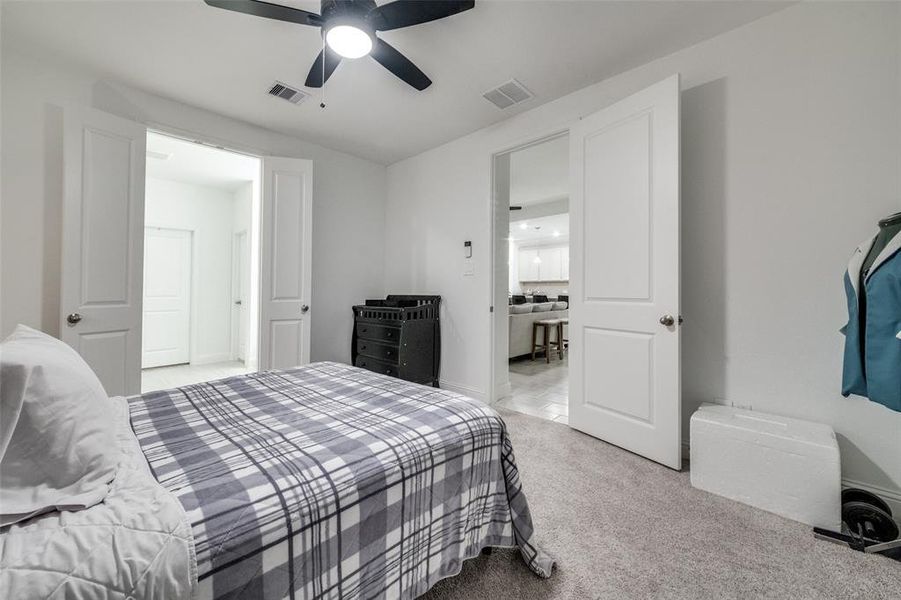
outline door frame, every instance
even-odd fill
[[[231,319],[230,346],[232,360],[240,360],[247,363],[247,345],[249,341],[249,332],[245,332],[245,343],[244,356],[239,358],[240,352],[240,341],[241,319],[239,315],[237,319],[235,313],[236,287],[240,278],[237,269],[242,257],[239,251],[238,239],[243,238],[245,252],[249,251],[250,234],[246,228],[241,230],[232,232],[231,296],[230,300],[231,308],[230,315]],[[242,306],[242,310],[249,310],[249,298],[244,298],[248,303],[248,307]],[[250,276],[250,272],[239,274]],[[251,260],[248,254],[248,267]],[[245,297],[250,290],[246,289]]]
[[[196,329],[197,325],[196,315],[198,310],[196,303],[197,295],[197,263],[196,259],[197,249],[197,238],[195,230],[182,227],[173,227],[146,223],[146,199],[145,197],[145,221],[143,227],[146,242],[146,229],[151,229],[187,232],[190,239],[191,263],[190,269],[189,302],[188,350],[189,364],[193,363],[197,353],[196,345],[197,333]],[[144,314],[143,293],[143,288],[141,309],[142,319],[141,325],[142,343],[142,353],[141,372],[145,369],[143,365],[143,318]],[[142,274],[142,282],[145,275],[146,261],[146,248],[141,260]],[[146,367],[149,368],[160,368],[173,365],[163,365],[159,367]]]
[[[233,153],[256,159],[259,164],[258,178],[255,182],[256,188],[253,193],[253,198],[258,198],[259,202],[252,202],[251,229],[246,230],[248,246],[253,240],[252,229],[256,226],[257,247],[263,244],[260,235],[262,206],[263,160],[267,153],[262,150],[220,139],[152,121],[138,121],[148,132],[195,144],[212,149]],[[197,357],[195,322],[194,316],[199,308],[195,304],[197,296],[197,246],[197,236],[195,230],[182,228],[192,233],[191,308],[192,315],[191,324],[190,364],[194,364]],[[254,265],[252,248],[249,248],[249,263],[252,274],[254,267],[259,274],[262,269],[262,252],[256,251],[257,261]],[[257,331],[261,325],[260,303],[263,291],[257,285],[256,313]],[[234,356],[234,337],[230,314],[229,333],[229,355]],[[234,248],[232,248],[228,277],[233,278],[234,268],[233,262]],[[257,334],[255,358],[260,356],[260,338]],[[155,225],[149,225],[145,220],[144,227],[174,228]],[[249,334],[244,342],[249,345],[253,340]],[[252,276],[248,295],[253,294]],[[232,290],[229,289],[229,304],[232,300]],[[258,369],[258,357],[253,367]],[[142,274],[145,261],[142,256]],[[143,218],[146,217],[146,200]],[[245,347],[245,354],[251,353]],[[147,177],[145,173],[145,187]],[[244,364],[247,366],[247,357]],[[143,304],[141,308],[143,314]]]
[[[488,217],[490,225],[489,232],[489,251],[488,288],[487,292],[489,311],[489,338],[488,342],[489,362],[489,370],[485,396],[488,404],[493,404],[502,397],[509,395],[509,379],[504,389],[498,389],[496,378],[501,362],[495,359],[500,344],[508,345],[508,340],[499,340],[497,334],[498,318],[508,318],[508,312],[503,310],[507,303],[499,305],[498,279],[496,275],[500,243],[507,243],[496,235],[499,216],[497,209],[497,165],[499,159],[514,152],[538,145],[570,134],[570,127],[548,127],[544,133],[534,134],[522,138],[515,142],[498,148],[491,152],[489,158],[489,172]],[[506,209],[509,215],[509,195],[506,200]]]

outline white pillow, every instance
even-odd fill
[[[568,303],[565,301],[557,301],[553,303],[553,307],[552,310],[564,310],[568,308]]]
[[[551,310],[554,304],[553,302],[546,302],[542,303],[537,303],[533,304],[532,312],[546,312]]]
[[[75,510],[89,507],[103,500],[116,473],[120,456],[116,448],[112,404],[95,374],[77,353],[62,341],[20,324],[13,334],[0,344],[0,484],[0,527],[12,524],[51,510]]]
[[[527,304],[513,305],[510,306],[510,314],[522,314],[531,313],[533,305],[526,303]]]

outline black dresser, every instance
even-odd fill
[[[439,316],[440,296],[410,295],[389,295],[383,300],[367,300],[365,305],[353,306],[355,321],[352,337],[351,357],[353,365],[375,372],[422,384],[438,387],[440,356],[440,331]]]

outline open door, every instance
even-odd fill
[[[679,75],[675,75],[579,121],[570,131],[571,190],[570,383],[570,426],[675,469],[681,468],[680,294],[679,181],[680,164],[679,109]]]
[[[78,351],[98,376],[110,396],[140,393],[141,373],[142,270],[146,131],[142,125],[94,110],[73,107],[64,109],[64,182],[61,277],[61,339]]]
[[[262,161],[263,176],[261,221],[260,326],[260,366],[262,370],[288,368],[308,363],[310,359],[310,323],[311,261],[312,161],[277,157],[264,157]]]

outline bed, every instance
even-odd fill
[[[97,564],[55,565],[56,590],[66,589],[65,598],[97,597],[83,591],[108,575],[107,598],[215,599],[416,598],[441,579],[459,573],[463,562],[487,547],[518,547],[525,563],[537,576],[550,577],[554,561],[536,545],[534,530],[504,422],[489,406],[454,393],[411,383],[328,361],[288,370],[258,373],[127,398],[131,427],[123,430],[121,442],[133,450],[122,463],[146,486],[159,522],[150,524],[154,541],[132,541],[128,558],[113,553],[98,558]],[[0,585],[19,585],[35,564],[7,560],[39,536],[60,528],[59,517],[49,514],[10,528],[0,545]],[[73,516],[104,510],[105,502]],[[139,527],[130,527],[124,537],[140,534]],[[71,537],[68,532],[56,531],[57,538]],[[48,559],[34,555],[31,563]]]

